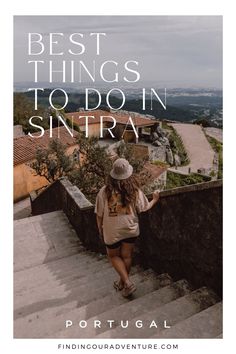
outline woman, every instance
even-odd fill
[[[120,280],[114,282],[114,287],[118,290],[122,290],[122,296],[127,297],[133,293],[136,289],[135,284],[131,282],[129,277],[132,261],[132,255],[134,248],[134,244],[139,234],[139,223],[137,214],[148,210],[159,200],[159,194],[156,190],[153,194],[153,199],[149,202],[143,192],[139,189],[139,185],[136,179],[133,175],[133,168],[126,159],[120,158],[115,161],[106,185],[102,187],[97,196],[96,200],[95,211],[97,218],[97,223],[100,237],[104,240],[106,247],[108,257],[112,265],[120,276]]]

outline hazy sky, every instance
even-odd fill
[[[71,61],[77,61],[81,60],[90,67],[95,59],[99,75],[99,66],[106,60],[116,60],[119,64],[119,72],[122,79],[124,61],[135,60],[139,62],[140,82],[135,85],[140,87],[142,82],[154,81],[157,87],[222,87],[222,17],[218,16],[16,16],[14,22],[14,78],[15,82],[33,81],[33,65],[26,64],[28,60],[44,60],[45,64],[39,68],[39,81],[48,81],[49,73],[48,61],[53,59],[55,67],[60,67],[62,60]],[[42,34],[46,52],[38,56],[28,56],[27,52],[28,44],[28,32],[38,32]],[[85,54],[77,56],[68,54],[68,49],[79,50],[76,46],[69,43],[69,35],[76,32],[83,33],[85,38],[80,40],[86,45]],[[49,56],[49,32],[59,32],[64,33],[64,38],[59,38],[59,44],[56,50],[65,52],[63,56]],[[95,38],[88,35],[92,32],[105,32],[107,36],[101,39],[101,55],[95,56]],[[109,77],[113,72],[110,68],[107,73]],[[102,82],[97,74],[97,84]],[[119,85],[114,83],[111,87],[116,87]]]

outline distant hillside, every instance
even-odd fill
[[[154,100],[153,103],[153,110],[150,109],[150,100],[146,99],[146,110],[142,111],[142,100],[136,97],[134,98],[127,99],[123,109],[140,113],[152,115],[159,119],[166,119],[185,122],[192,122],[201,119],[205,119],[209,122],[209,126],[218,127],[222,127],[222,98],[218,96],[214,97],[202,96],[199,92],[199,96],[195,96],[194,98],[179,95],[178,97],[174,96],[170,96],[167,102],[167,110],[164,110],[158,102]],[[80,108],[85,106],[85,95],[80,93],[68,92],[69,101],[65,109],[66,113],[77,111]],[[52,89],[45,89],[45,91],[39,94],[38,103],[45,108],[49,106],[48,97]],[[54,104],[60,105],[64,104],[64,96],[59,92],[54,94]],[[110,104],[115,107],[120,106],[120,99],[114,96],[110,96]],[[24,92],[24,95],[33,101],[34,99],[34,92]],[[96,97],[91,95],[89,99],[91,107],[96,105]],[[102,104],[104,108],[106,105],[106,96],[102,93]]]

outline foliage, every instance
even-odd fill
[[[219,164],[218,167],[218,179],[222,179],[223,177],[223,144],[214,138],[209,136],[207,136],[207,138],[213,149],[216,153],[218,153]]]
[[[135,154],[135,149],[133,144],[130,144],[123,141],[122,140],[117,150],[118,157],[123,158],[124,158],[129,161],[133,168],[133,171],[136,176],[136,177],[139,182],[141,188],[144,189],[151,177],[149,171],[144,169],[145,162],[146,163],[149,159],[149,157],[147,156],[140,158],[141,157],[138,158]]]
[[[69,177],[72,183],[78,186],[79,189],[93,202],[95,201],[95,197],[99,190],[106,182],[107,177],[112,167],[112,161],[109,155],[105,146],[100,146],[97,138],[91,137],[86,138],[82,133],[80,133],[77,142],[79,147],[78,148],[81,155],[82,156],[79,168],[73,170],[69,175]],[[125,143],[121,143],[117,149],[117,155],[120,157],[126,158],[132,165],[134,169],[134,173],[138,174],[143,168],[146,159],[141,160],[135,158],[134,152],[132,145]]]
[[[162,129],[170,131],[168,130],[171,130],[171,126],[169,125],[168,124],[166,121],[162,121]]]
[[[78,162],[73,162],[72,156],[67,156],[66,154],[65,147],[57,140],[51,142],[48,149],[37,149],[35,161],[30,165],[34,170],[37,175],[44,176],[49,182],[53,182],[58,178],[67,175],[72,184],[76,185],[85,195],[93,203],[99,190],[106,182],[107,177],[112,167],[112,161],[110,156],[107,151],[107,147],[99,145],[98,138],[92,136],[87,138],[80,130],[77,138],[78,150],[80,157]],[[139,177],[141,185],[145,184],[148,177],[143,170],[144,165],[148,157],[144,159],[137,159],[132,144],[128,144],[124,142],[118,145],[117,152],[118,157],[124,157],[131,163],[134,169],[134,173]]]
[[[188,175],[182,175],[178,173],[173,173],[175,172],[168,171],[167,174],[167,181],[165,189],[170,189],[183,186],[199,183],[204,182],[209,180],[209,178],[196,174],[193,173]]]
[[[92,136],[87,138],[80,132],[77,139],[78,148],[81,158],[78,168],[77,168],[70,172],[69,176],[68,176],[72,183],[78,186],[79,189],[93,202],[99,189],[105,184],[106,178],[111,169],[112,163],[111,159],[110,159],[105,147],[101,147],[98,142],[97,138]]]
[[[127,143],[123,141],[122,140],[117,149],[117,154],[120,158],[124,158],[128,160],[129,162],[133,167],[134,173],[138,174],[143,168],[145,163],[148,159],[148,155],[144,158],[137,158],[135,155],[134,145],[132,144]]]
[[[211,125],[207,119],[203,118],[200,118],[196,120],[192,123],[194,124],[201,125],[203,127],[211,127]]]
[[[34,102],[29,99],[22,93],[14,93],[14,125],[22,125],[24,133],[32,132],[30,133],[36,132],[39,130],[29,124],[29,119],[33,116],[40,116],[44,118],[49,116],[47,110],[39,106],[37,111],[34,110]],[[34,123],[41,126],[45,129],[49,128],[48,120],[46,119],[41,120],[38,118],[34,118]]]
[[[181,163],[182,166],[190,164],[189,163],[189,159],[186,151],[181,139],[173,127],[171,127],[171,131],[168,136],[168,138],[170,143],[170,147],[173,153],[179,155]]]
[[[36,152],[35,161],[29,165],[35,171],[36,175],[42,176],[46,178],[50,183],[63,176],[64,176],[73,170],[74,166],[74,162],[71,157],[66,155],[66,148],[58,139],[52,140],[49,144],[49,149],[38,149]]]
[[[66,117],[64,118],[67,125],[69,127],[78,132],[82,132],[81,131],[79,127],[75,122],[74,124],[74,121],[72,125],[72,121],[70,118],[66,118]]]
[[[209,175],[212,177],[215,177],[216,176],[216,172],[213,170],[212,170]]]

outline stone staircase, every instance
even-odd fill
[[[137,290],[130,299],[126,299],[112,287],[113,281],[118,278],[115,272],[110,265],[106,257],[86,250],[82,245],[64,213],[59,211],[14,221],[14,338],[21,338],[222,338],[222,303],[214,292],[204,286],[194,291],[185,279],[174,282],[168,274],[157,275],[150,269],[144,270],[137,266],[133,267],[131,278],[137,285]],[[165,329],[164,324],[172,328]],[[68,325],[66,329],[66,320]]]

